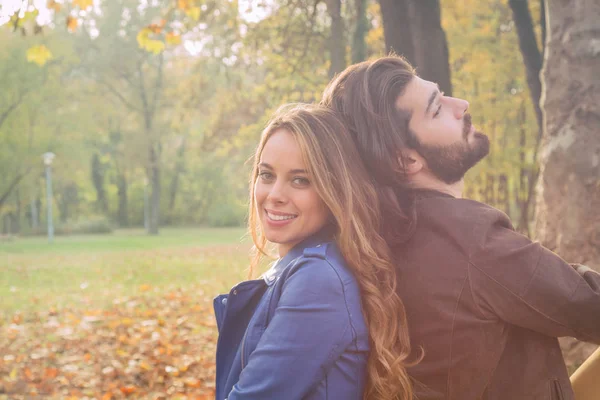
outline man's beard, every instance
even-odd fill
[[[472,143],[468,143],[468,137],[471,127],[471,118],[470,114],[466,114],[463,119],[464,123],[463,134],[462,140],[447,146],[441,146],[425,145],[417,141],[415,149],[426,161],[429,168],[436,177],[448,184],[452,184],[461,180],[469,169],[474,166],[489,153],[489,138],[484,134],[477,131],[473,133]]]

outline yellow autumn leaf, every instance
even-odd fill
[[[200,13],[201,11],[199,7],[191,7],[185,11],[186,15],[187,15],[193,19],[193,20],[198,21],[200,17]]]
[[[93,5],[93,0],[72,0],[73,7],[74,6],[78,6],[81,8],[79,9],[85,10],[89,7]]]
[[[178,0],[177,2],[177,6],[179,9],[186,10],[190,7],[190,1],[188,0]]]
[[[77,18],[76,18],[72,16],[68,16],[66,20],[66,25],[68,30],[72,32],[74,32],[76,29],[78,25],[78,23]]]
[[[166,42],[171,45],[177,45],[182,43],[181,35],[171,32],[170,32],[166,34]]]
[[[43,45],[37,45],[39,46],[34,46],[28,49],[27,54],[27,58],[28,62],[32,62],[42,66],[47,63],[47,61],[51,59],[52,55],[50,51]]]
[[[56,2],[55,0],[49,0],[47,3],[47,7],[48,9],[52,9],[56,12],[59,12],[61,9],[61,4]]]
[[[152,34],[152,30],[148,28],[143,28],[138,34],[136,38],[138,43],[139,47],[147,51],[157,54],[161,53],[165,47],[165,43],[159,40],[151,39],[150,36]]]

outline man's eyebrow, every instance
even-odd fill
[[[437,88],[430,96],[429,98],[427,107],[425,111],[425,115],[427,115],[435,99],[440,92],[440,89],[438,84],[436,84]]]

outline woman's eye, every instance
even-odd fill
[[[260,172],[258,175],[260,179],[264,181],[268,181],[272,179],[273,178],[273,174],[269,172]]]
[[[442,106],[441,103],[440,105],[437,109],[433,116],[433,118],[436,118],[439,114],[441,110]]]
[[[295,177],[292,182],[295,184],[299,186],[306,186],[310,184],[310,182],[307,178],[301,177]]]

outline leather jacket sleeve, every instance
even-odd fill
[[[554,253],[513,230],[508,222],[498,220],[488,226],[482,237],[482,244],[470,257],[469,278],[476,301],[482,313],[490,318],[498,318],[512,324],[554,337],[572,336],[584,341],[600,343],[600,274],[586,267],[571,266]]]
[[[290,273],[283,286],[281,296],[272,318],[241,374],[239,380],[228,396],[228,400],[302,399],[324,378],[328,370],[344,351],[356,344],[356,337],[348,304],[348,294],[359,296],[358,292],[348,291],[347,284],[327,261],[319,258],[305,258]],[[348,377],[354,380],[363,378],[359,376]],[[357,393],[357,400],[362,398],[362,393]],[[357,364],[366,360],[357,358]],[[357,366],[357,371],[365,370]]]

